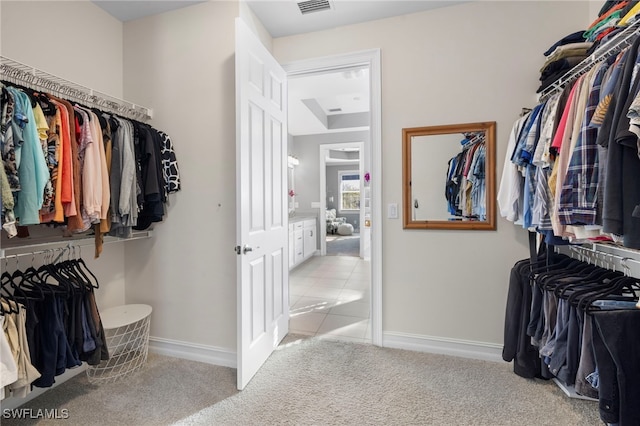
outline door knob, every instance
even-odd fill
[[[253,250],[251,246],[246,245],[243,247],[242,247],[238,245],[234,247],[234,251],[239,255],[240,255],[242,251],[242,254],[247,254],[245,253],[250,252]]]

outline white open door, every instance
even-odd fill
[[[287,76],[282,68],[241,19],[236,18],[236,159],[237,175],[236,179],[237,215],[237,288],[238,292],[237,321],[237,386],[240,391],[244,388],[288,332],[289,308],[288,283],[288,217],[286,193],[287,120]]]

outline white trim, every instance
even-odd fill
[[[489,361],[500,362],[504,362],[502,358],[502,346],[497,344],[448,338],[393,332],[395,333],[385,332],[383,342],[384,347],[447,355]]]
[[[156,337],[149,337],[149,351],[153,353],[178,358],[233,368],[237,368],[237,357],[236,352],[228,349],[211,346],[192,343]]]
[[[326,239],[322,236],[326,236],[326,210],[327,206],[326,193],[327,192],[326,183],[327,178],[326,173],[326,157],[329,151],[333,149],[350,148],[357,148],[359,152],[358,171],[360,175],[360,180],[361,188],[364,187],[363,174],[364,176],[364,156],[365,142],[342,142],[344,143],[326,144],[319,144],[319,163],[320,195],[319,193],[320,207],[319,217],[320,223],[320,255],[326,256]],[[363,226],[364,216],[364,208],[362,205],[361,209],[357,211],[359,215],[360,226]],[[360,237],[360,257],[362,257],[363,251],[363,241]]]
[[[372,314],[371,318],[372,330],[372,343],[379,346],[383,346],[382,313],[382,266],[383,262],[382,251],[382,201],[382,152],[381,129],[382,117],[381,112],[382,108],[381,91],[381,53],[379,48],[369,53],[370,72],[371,124],[370,128],[371,148],[371,224],[371,233],[372,297]]]
[[[320,199],[319,220],[319,251],[321,256],[326,256],[326,210],[327,206],[326,193],[327,189],[326,184],[326,165],[324,144],[319,146],[319,174],[320,194],[319,201]]]
[[[359,66],[368,66],[370,74],[370,120],[371,206],[371,298],[372,308],[371,313],[372,335],[372,343],[381,347],[383,343],[382,326],[382,196],[382,191],[381,106],[381,49],[370,49],[362,51],[339,55],[297,61],[282,66],[289,76],[293,76],[313,73],[334,71],[338,69]],[[323,212],[321,211],[319,220],[323,221]]]
[[[0,404],[3,410],[6,409],[14,409],[23,405],[48,391],[57,387],[76,376],[84,372],[88,369],[88,364],[84,361],[79,367],[67,369],[62,375],[55,376],[55,382],[51,387],[45,388],[33,387],[33,389],[25,398],[17,397],[8,397],[2,400]]]

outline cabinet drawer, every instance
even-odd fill
[[[299,221],[294,223],[293,224],[295,230],[301,230],[303,228],[304,224],[304,222],[303,221]]]
[[[315,218],[310,220],[305,220],[303,225],[305,228],[310,227],[315,228],[316,224]]]

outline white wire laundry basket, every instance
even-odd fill
[[[105,335],[106,342],[110,357],[96,366],[90,366],[87,370],[87,376],[90,383],[95,384],[102,384],[115,381],[125,377],[139,369],[146,363],[148,352],[148,346],[150,319],[152,309],[150,305],[136,304],[131,304],[108,309],[100,313]]]

